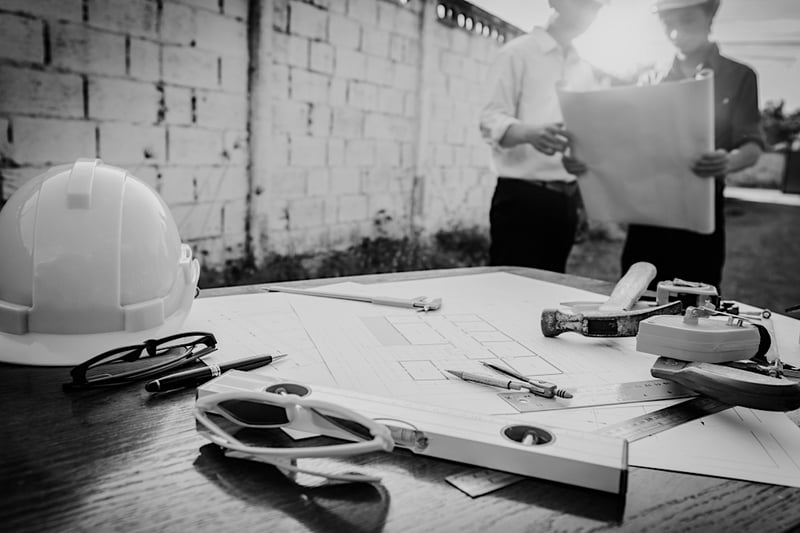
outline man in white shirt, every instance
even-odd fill
[[[560,84],[570,90],[589,90],[599,85],[591,66],[577,56],[571,42],[590,26],[604,2],[593,0],[548,0],[555,13],[546,28],[536,27],[532,31],[509,42],[499,51],[490,68],[487,91],[488,100],[480,115],[480,127],[483,138],[493,147],[493,163],[499,179],[492,199],[490,215],[491,235],[490,264],[524,266],[564,272],[577,227],[579,198],[575,176],[567,172],[571,159],[563,155],[569,145],[569,134],[563,128],[556,87]]]

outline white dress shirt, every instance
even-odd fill
[[[535,27],[530,33],[514,39],[501,48],[489,68],[486,97],[488,101],[480,113],[480,128],[482,136],[492,147],[494,171],[500,176],[545,181],[574,181],[575,177],[566,172],[562,166],[560,153],[550,156],[543,154],[527,143],[508,148],[500,147],[499,142],[511,124],[524,123],[541,126],[563,122],[556,89],[560,82],[566,90],[590,90],[600,87],[592,66],[577,56],[573,48],[563,49],[544,28]]]

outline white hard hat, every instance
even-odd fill
[[[55,167],[23,184],[8,200],[0,214],[0,361],[36,365],[76,365],[106,350],[178,332],[192,305],[199,275],[199,264],[188,245],[181,243],[176,224],[167,205],[152,188],[123,169],[103,164],[102,160],[80,159],[73,164]]]
[[[716,6],[719,4],[719,0],[654,0],[653,5],[653,12],[660,12],[669,10],[701,5],[708,4],[712,6]]]
[[[594,3],[602,5],[600,6],[605,6],[609,4],[611,0],[592,0]],[[554,4],[550,4],[554,9],[558,10],[558,3]]]

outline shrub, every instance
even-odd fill
[[[767,144],[777,150],[796,149],[800,149],[797,145],[800,141],[800,109],[788,114],[785,112],[784,107],[785,102],[781,100],[780,102],[769,102],[761,113],[762,122],[762,126],[765,132]]]
[[[229,260],[222,269],[201,268],[199,284],[200,288],[297,280],[304,279],[337,277],[357,275],[486,265],[488,257],[489,237],[478,227],[465,228],[459,227],[436,232],[431,239],[415,233],[409,236],[392,237],[382,230],[383,219],[376,227],[377,237],[368,237],[344,250],[325,251],[313,254],[269,254],[260,266],[249,265],[243,260]]]

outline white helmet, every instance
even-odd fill
[[[103,164],[102,160],[80,159],[73,164],[55,167],[23,184],[9,199],[0,212],[0,361],[36,365],[74,365],[112,348],[178,332],[192,305],[199,275],[199,264],[188,245],[181,243],[176,224],[167,205],[153,189],[123,169]]]
[[[675,9],[680,9],[688,7],[703,5],[707,5],[712,9],[714,14],[719,6],[720,0],[654,0],[652,6],[654,12],[658,13]]]

